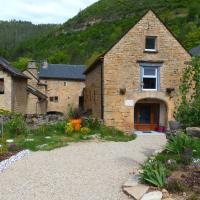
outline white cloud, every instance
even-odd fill
[[[76,15],[80,10],[85,8],[93,3],[97,1],[98,0],[10,0],[4,1],[6,0],[0,0],[0,20],[13,20],[11,19],[22,20],[31,21],[36,24],[41,23],[62,23],[66,21],[70,18]]]

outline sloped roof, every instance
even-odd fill
[[[85,79],[85,75],[83,74],[86,68],[84,65],[76,65],[58,64],[48,64],[48,66],[41,66],[39,72],[39,78],[42,79],[53,79],[70,80],[75,80],[84,81]]]
[[[44,94],[38,90],[33,87],[29,85],[27,87],[27,91],[41,99],[47,99],[48,97]]]
[[[13,76],[15,76],[19,78],[29,79],[28,78],[28,77],[19,70],[11,66],[9,62],[5,59],[1,57],[0,58],[0,65],[2,68]]]
[[[200,45],[199,45],[195,47],[190,50],[190,54],[194,57],[196,56],[200,56]]]

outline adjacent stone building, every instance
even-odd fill
[[[39,81],[47,85],[46,95],[48,98],[47,113],[55,113],[55,112],[67,114],[69,107],[81,107],[82,105],[82,98],[83,89],[85,86],[85,75],[82,73],[86,70],[84,65],[77,65],[55,64],[50,64],[46,62],[44,62],[40,68],[39,71],[38,75]]]
[[[29,77],[28,81],[27,90],[27,107],[26,114],[46,114],[47,112],[48,101],[47,92],[47,85],[41,81],[38,77],[38,66],[36,66],[36,62],[34,61],[30,61],[28,65],[26,70],[23,73],[28,77]]]
[[[150,10],[143,16],[141,20],[122,37],[113,47],[100,57],[85,71],[86,77],[86,86],[84,94],[85,104],[85,110],[92,112],[93,115],[103,119],[106,125],[115,127],[130,133],[135,129],[145,131],[155,130],[161,127],[167,128],[169,120],[173,120],[174,112],[177,99],[179,96],[180,79],[187,62],[191,60],[191,56],[163,23],[155,13]]]
[[[28,77],[18,70],[12,67],[8,61],[1,57],[0,58],[0,109],[1,109],[13,112],[17,112],[25,114],[26,113],[27,97],[27,83]]]

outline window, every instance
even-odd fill
[[[158,67],[142,67],[142,89],[145,90],[157,90],[158,88]]]
[[[0,94],[4,94],[4,79],[2,77],[0,80]]]
[[[148,51],[156,51],[156,37],[152,36],[148,36],[146,37],[145,50]]]
[[[68,83],[64,82],[64,86],[68,85],[66,84]]]
[[[56,96],[48,98],[50,99],[50,102],[53,102],[57,103],[58,101],[58,96]]]

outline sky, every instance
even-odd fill
[[[81,10],[82,10],[93,3],[97,1],[98,0],[0,0],[0,20],[13,20],[13,19],[26,21],[30,21],[35,24],[48,23],[62,23],[66,21],[70,18],[74,16]]]

